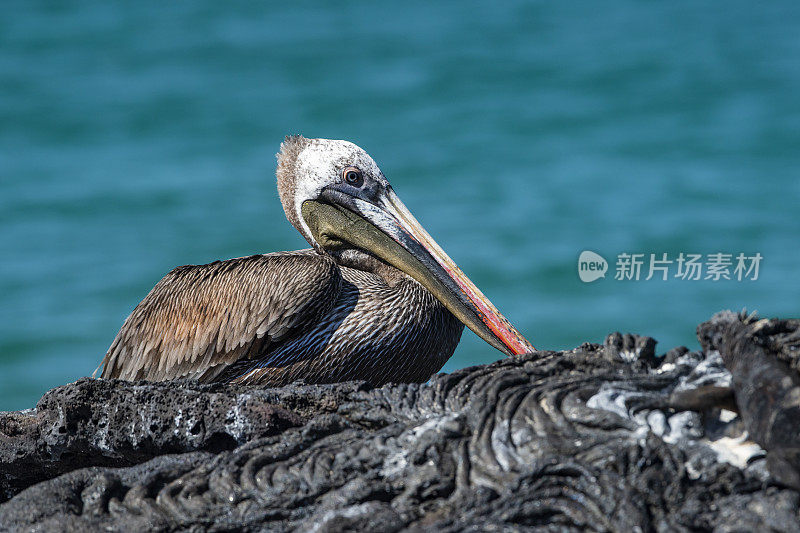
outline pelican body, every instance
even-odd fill
[[[377,386],[389,382],[423,382],[440,369],[455,351],[465,325],[506,355],[533,352],[533,346],[515,329],[443,251],[404,206],[373,159],[366,152],[351,142],[290,136],[285,139],[278,154],[277,185],[287,219],[311,245],[310,249],[266,254],[175,268],[161,280],[127,318],[101,363],[103,378],[158,381],[183,378],[277,386],[301,379],[310,384],[362,379]]]

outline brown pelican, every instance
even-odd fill
[[[274,253],[179,267],[167,274],[132,312],[123,325],[102,362],[102,377],[132,380],[167,380],[181,378],[254,384],[281,385],[301,378],[309,384],[361,379],[377,385],[389,382],[424,382],[452,356],[465,325],[497,349],[509,355],[534,351],[533,346],[508,322],[427,233],[400,200],[375,162],[365,151],[350,142],[289,136],[282,142],[277,169],[278,192],[288,221],[313,245],[311,249]]]

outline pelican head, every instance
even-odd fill
[[[535,349],[510,323],[466,276],[424,229],[398,197],[374,160],[362,148],[344,140],[308,139],[299,136],[288,136],[282,144],[278,159],[278,189],[287,218],[315,249],[340,256],[344,252],[366,253],[404,272],[428,290],[463,323],[488,343],[508,355],[528,353]]]

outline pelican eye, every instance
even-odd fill
[[[342,173],[344,178],[345,182],[352,186],[356,187],[360,187],[363,183],[363,175],[360,169],[351,166],[345,168]]]

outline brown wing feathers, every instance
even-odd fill
[[[312,324],[331,306],[341,286],[341,273],[332,259],[309,250],[282,252],[214,262],[209,264],[178,267],[165,276],[133,311],[114,340],[103,361],[102,378],[164,380],[186,377],[209,381],[235,361],[261,355],[270,345],[291,336],[292,332]]]

